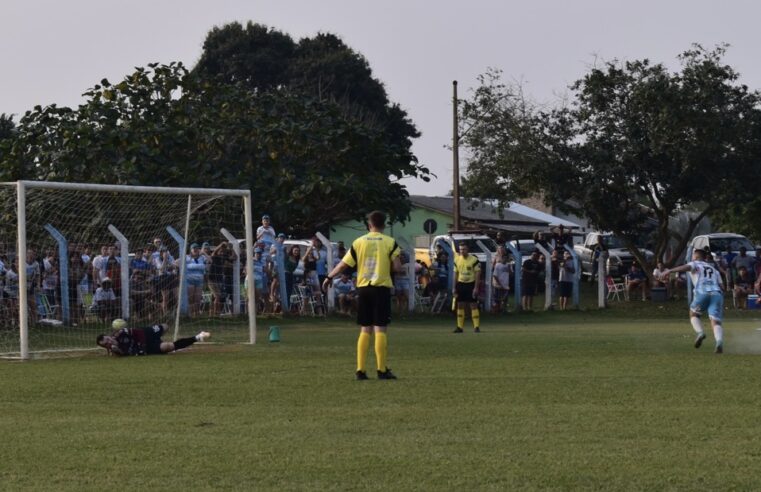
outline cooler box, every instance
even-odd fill
[[[667,290],[663,287],[653,287],[651,290],[651,300],[654,302],[664,302],[668,300]]]
[[[747,300],[747,309],[752,310],[761,310],[761,304],[759,304],[759,296],[757,295],[748,295]]]

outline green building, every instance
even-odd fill
[[[546,230],[549,226],[561,223],[568,227],[579,227],[575,224],[531,209],[534,213],[528,214],[526,206],[520,206],[523,213],[519,213],[511,208],[504,208],[501,213],[490,204],[462,199],[460,204],[462,228],[478,230],[491,234],[502,230],[509,239],[528,239],[536,230]],[[410,220],[405,223],[394,223],[385,232],[401,242],[405,242],[415,247],[428,247],[433,236],[449,233],[453,226],[453,197],[444,197],[410,196],[413,205],[410,215]],[[333,226],[330,235],[331,241],[342,241],[348,246],[356,238],[366,233],[366,228],[363,222],[355,221],[347,221]],[[432,234],[427,234],[424,225],[429,220],[436,226]]]

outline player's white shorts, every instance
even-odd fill
[[[722,321],[724,299],[722,292],[711,292],[709,293],[695,294],[692,302],[690,306],[691,311],[700,314],[707,312],[710,318],[716,321]]]

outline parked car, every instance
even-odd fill
[[[587,235],[583,244],[574,246],[574,250],[579,257],[582,275],[593,278],[597,268],[597,258],[594,257],[594,248],[601,238],[608,253],[607,268],[608,274],[614,277],[622,277],[627,274],[635,260],[634,256],[627,248],[619,238],[610,233],[592,232]],[[651,251],[644,249],[639,249],[649,260],[654,255]]]
[[[691,243],[692,249],[704,249],[708,247],[715,259],[723,255],[729,254],[738,255],[741,247],[746,248],[748,256],[755,256],[755,249],[752,243],[743,235],[731,233],[714,233],[710,234],[695,236]]]
[[[468,245],[470,253],[477,257],[480,263],[485,264],[487,252],[496,255],[497,247],[495,242],[488,236],[479,232],[480,233],[456,233],[445,235],[441,235],[434,237],[429,249],[429,256],[426,265],[430,266],[431,261],[435,257],[437,247],[442,244],[447,244],[454,254],[458,254],[460,245],[464,243]],[[479,246],[479,241],[486,247],[486,251]]]

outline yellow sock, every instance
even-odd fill
[[[380,332],[375,332],[375,348],[377,367],[380,372],[385,372],[387,368],[386,366],[387,354],[387,337],[386,333]]]
[[[465,309],[463,308],[459,308],[458,306],[457,313],[457,327],[461,329],[464,327],[465,315]]]
[[[471,314],[473,326],[475,328],[479,328],[480,326],[480,313],[479,309],[475,308],[471,310]]]
[[[367,354],[370,344],[370,333],[361,332],[358,339],[357,346],[357,370],[360,371],[365,372]]]

